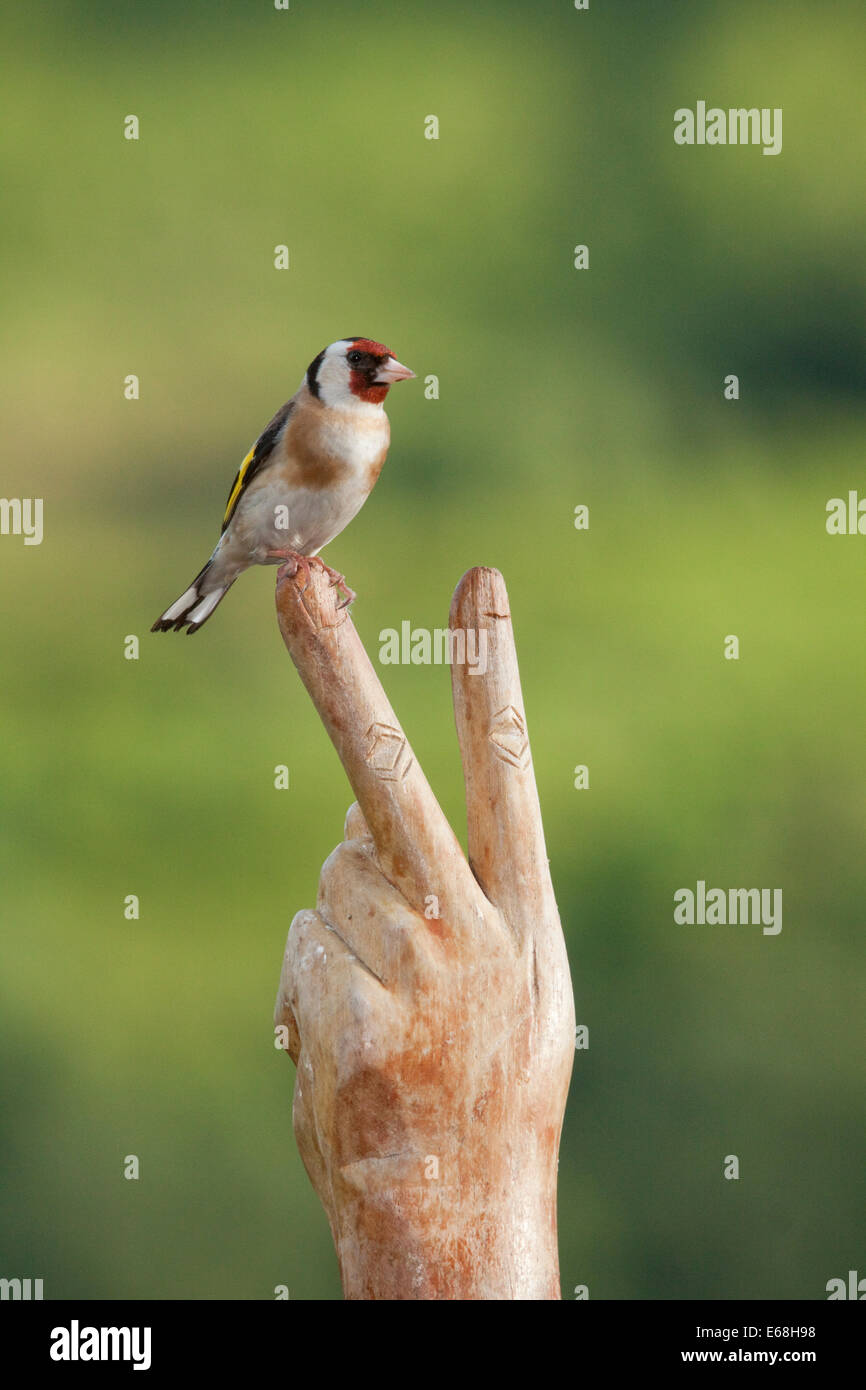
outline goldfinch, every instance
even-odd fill
[[[389,448],[390,428],[383,406],[391,384],[416,376],[381,343],[367,338],[347,337],[328,345],[311,363],[297,392],[273,417],[242,462],[229,493],[219,541],[210,558],[188,588],[153,624],[152,631],[182,630],[193,634],[208,620],[236,578],[251,565],[288,563],[292,574],[305,567],[358,513],[378,478]],[[318,563],[345,592],[344,605],[356,597],[341,575],[318,559]]]

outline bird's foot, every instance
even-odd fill
[[[289,578],[295,578],[300,572],[305,580],[305,585],[309,586],[311,581],[310,560],[296,551],[288,550],[275,550],[268,553],[268,558],[276,560],[283,559],[285,562],[277,572],[277,581],[284,577]]]
[[[319,556],[310,557],[310,563],[314,562],[320,566],[324,572],[328,574],[331,586],[342,590],[345,596],[338,605],[339,609],[348,607],[356,599],[357,595],[347,584],[344,576],[324,562]]]

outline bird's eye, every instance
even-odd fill
[[[347,355],[347,360],[350,364],[355,365],[359,364],[362,360],[363,354],[358,350],[350,350]]]

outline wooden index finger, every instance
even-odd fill
[[[473,659],[452,662],[452,691],[466,787],[469,862],[485,894],[515,927],[545,918],[558,922],[529,742],[507,593],[502,575],[495,569],[476,567],[465,574],[454,592],[449,621],[457,640],[454,647]]]
[[[282,637],[340,758],[375,843],[377,860],[382,872],[416,910],[423,912],[431,895],[437,899],[439,917],[430,919],[431,929],[453,926],[465,913],[467,896],[476,887],[463,852],[417,761],[346,610],[338,609],[335,592],[323,571],[316,567],[308,575],[278,575],[276,590],[277,613]]]

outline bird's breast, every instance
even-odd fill
[[[360,419],[344,418],[336,410],[309,410],[294,412],[272,458],[251,483],[239,501],[233,523],[226,535],[226,543],[259,563],[267,563],[267,554],[275,550],[286,548],[313,555],[335,537],[359,511],[375,483],[387,455],[390,430],[384,411]]]
[[[327,409],[299,411],[290,419],[282,443],[285,465],[285,477],[289,485],[309,490],[340,488],[347,485],[353,492],[359,485],[369,491],[376,482],[388,451],[390,432],[388,419],[383,410],[372,416]]]

